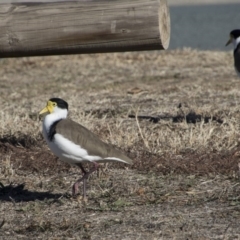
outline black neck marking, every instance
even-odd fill
[[[58,120],[52,123],[52,125],[51,125],[48,133],[48,137],[49,141],[53,141],[54,136],[56,133],[56,128],[57,124],[63,119],[59,119],[61,120]]]

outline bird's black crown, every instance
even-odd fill
[[[58,107],[62,109],[67,109],[68,111],[68,103],[62,99],[58,98],[53,98],[49,99],[49,101],[54,102],[56,102]]]
[[[238,39],[236,38],[240,37],[240,29],[234,29],[236,30],[232,30],[230,33],[230,37],[231,35],[234,39]]]

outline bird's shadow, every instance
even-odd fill
[[[63,196],[61,195],[63,194],[55,194],[47,192],[44,192],[30,191],[26,189],[24,189],[25,185],[24,184],[20,184],[15,186],[11,184],[4,186],[0,181],[0,202],[16,202],[14,203],[21,202],[25,202],[38,200],[41,201],[52,199],[52,200],[56,200]]]

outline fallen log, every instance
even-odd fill
[[[36,1],[16,0],[10,1],[2,0],[0,4],[0,58],[31,56],[58,55],[67,54],[98,53],[151,50],[160,50],[168,48],[170,36],[170,19],[169,12],[166,0],[116,0],[112,1],[100,0],[56,1],[51,0],[38,2]]]

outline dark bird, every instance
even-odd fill
[[[234,50],[233,52],[234,62],[234,66],[237,73],[240,78],[240,29],[235,29],[237,30],[232,30],[230,33],[230,37],[227,43],[226,42],[226,46],[230,44],[231,42],[233,45]]]

